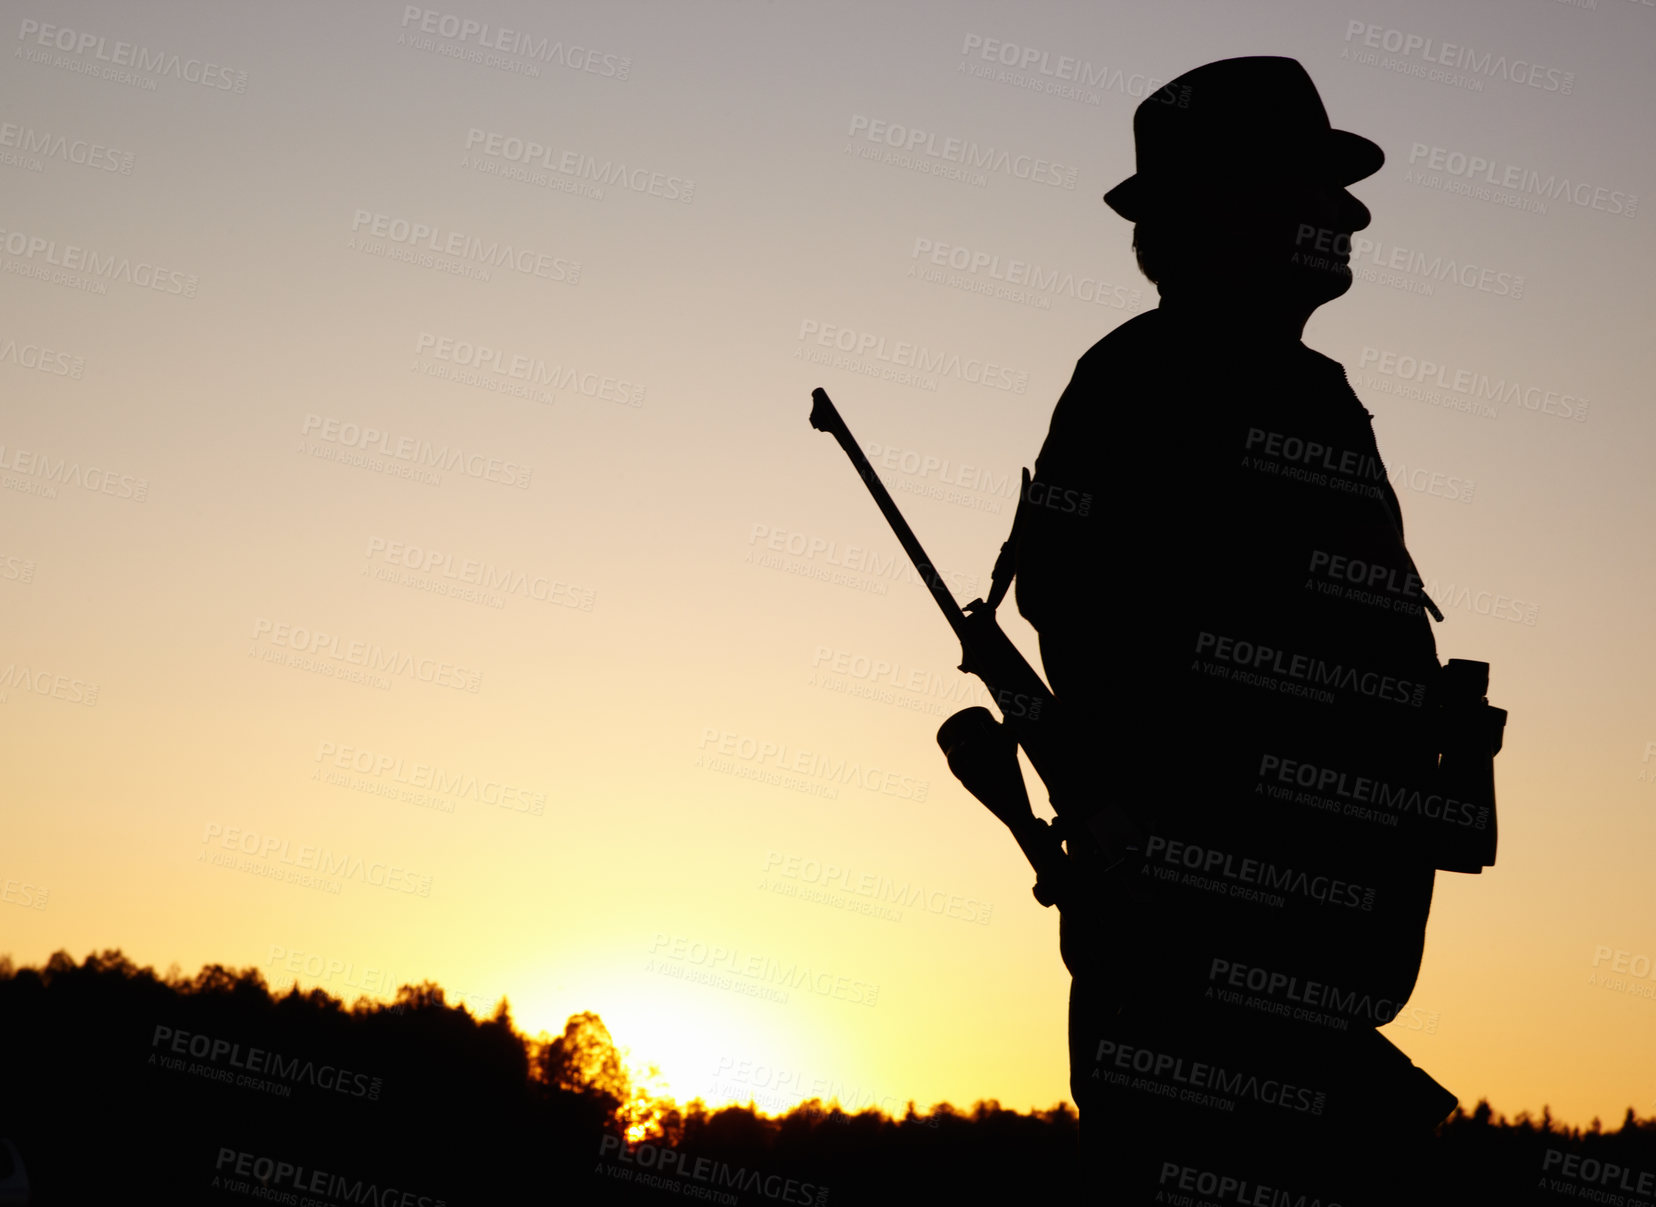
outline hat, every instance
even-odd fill
[[[1320,179],[1343,186],[1375,173],[1384,163],[1384,152],[1372,140],[1332,127],[1314,83],[1298,60],[1284,57],[1258,56],[1219,60],[1186,72],[1143,101],[1133,114],[1137,171],[1103,196],[1106,204],[1131,222],[1173,199],[1212,189],[1228,175],[1247,180],[1284,174]]]

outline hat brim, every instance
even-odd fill
[[[1366,138],[1347,131],[1334,129],[1319,143],[1316,172],[1337,185],[1345,186],[1374,174],[1384,165],[1385,155],[1379,145]],[[1138,221],[1171,190],[1187,191],[1189,179],[1168,180],[1135,173],[1106,193],[1103,199],[1117,214],[1130,221]]]

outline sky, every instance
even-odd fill
[[[1056,926],[1009,834],[951,778],[933,739],[940,720],[984,695],[841,450],[807,423],[812,388],[825,387],[962,603],[980,593],[1074,361],[1111,329],[1157,302],[1103,193],[1132,171],[1131,113],[1148,90],[1205,61],[1250,53],[1294,56],[1311,72],[1334,124],[1379,142],[1387,164],[1352,190],[1375,214],[1356,246],[1354,288],[1311,319],[1305,342],[1342,362],[1374,420],[1427,589],[1445,609],[1438,654],[1490,662],[1492,702],[1510,711],[1499,783],[1500,859],[1480,876],[1439,873],[1418,989],[1386,1035],[1469,1106],[1480,1098],[1577,1122],[1656,1110],[1656,919],[1650,907],[1656,785],[1650,408],[1652,8],[1626,0],[1429,3],[760,3],[462,4],[10,5],[0,108],[0,753],[7,770],[0,855],[0,948],[20,964],[115,947],[158,970],[217,962],[353,999],[429,979],[481,1014],[503,999],[531,1035],[593,1010],[664,1092],[780,1109],[814,1093],[856,1106],[992,1099],[1021,1110],[1067,1100],[1066,997]],[[1034,662],[1035,634],[1007,605],[1002,624]]]

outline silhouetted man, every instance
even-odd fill
[[[1108,1202],[1426,1202],[1409,1181],[1432,1130],[1456,1101],[1374,1031],[1401,1011],[1417,980],[1434,880],[1434,860],[1374,800],[1373,784],[1425,783],[1436,761],[1422,706],[1439,669],[1428,610],[1369,421],[1338,364],[1300,343],[1307,317],[1350,287],[1350,235],[1370,224],[1369,210],[1345,189],[1383,164],[1379,146],[1331,126],[1311,79],[1291,58],[1236,58],[1196,68],[1138,106],[1134,121],[1138,171],[1104,198],[1132,223],[1138,264],[1159,289],[1160,306],[1123,324],[1087,352],[1056,407],[1018,532],[1018,608],[1037,630],[1048,683],[1097,740],[1098,802],[1118,805],[1139,829],[1138,853],[1108,869],[1098,848],[1072,838],[1069,851],[1089,888],[1062,916],[1062,955],[1071,973],[1070,1069],[1090,1186],[1117,1192]]]

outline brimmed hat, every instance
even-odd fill
[[[1200,66],[1176,78],[1139,105],[1133,115],[1137,171],[1103,196],[1107,205],[1132,222],[1171,202],[1189,201],[1195,195],[1247,187],[1251,180],[1291,174],[1344,186],[1375,173],[1384,163],[1384,153],[1376,143],[1347,131],[1333,129],[1314,83],[1298,60],[1284,57],[1256,56],[1221,60]]]

